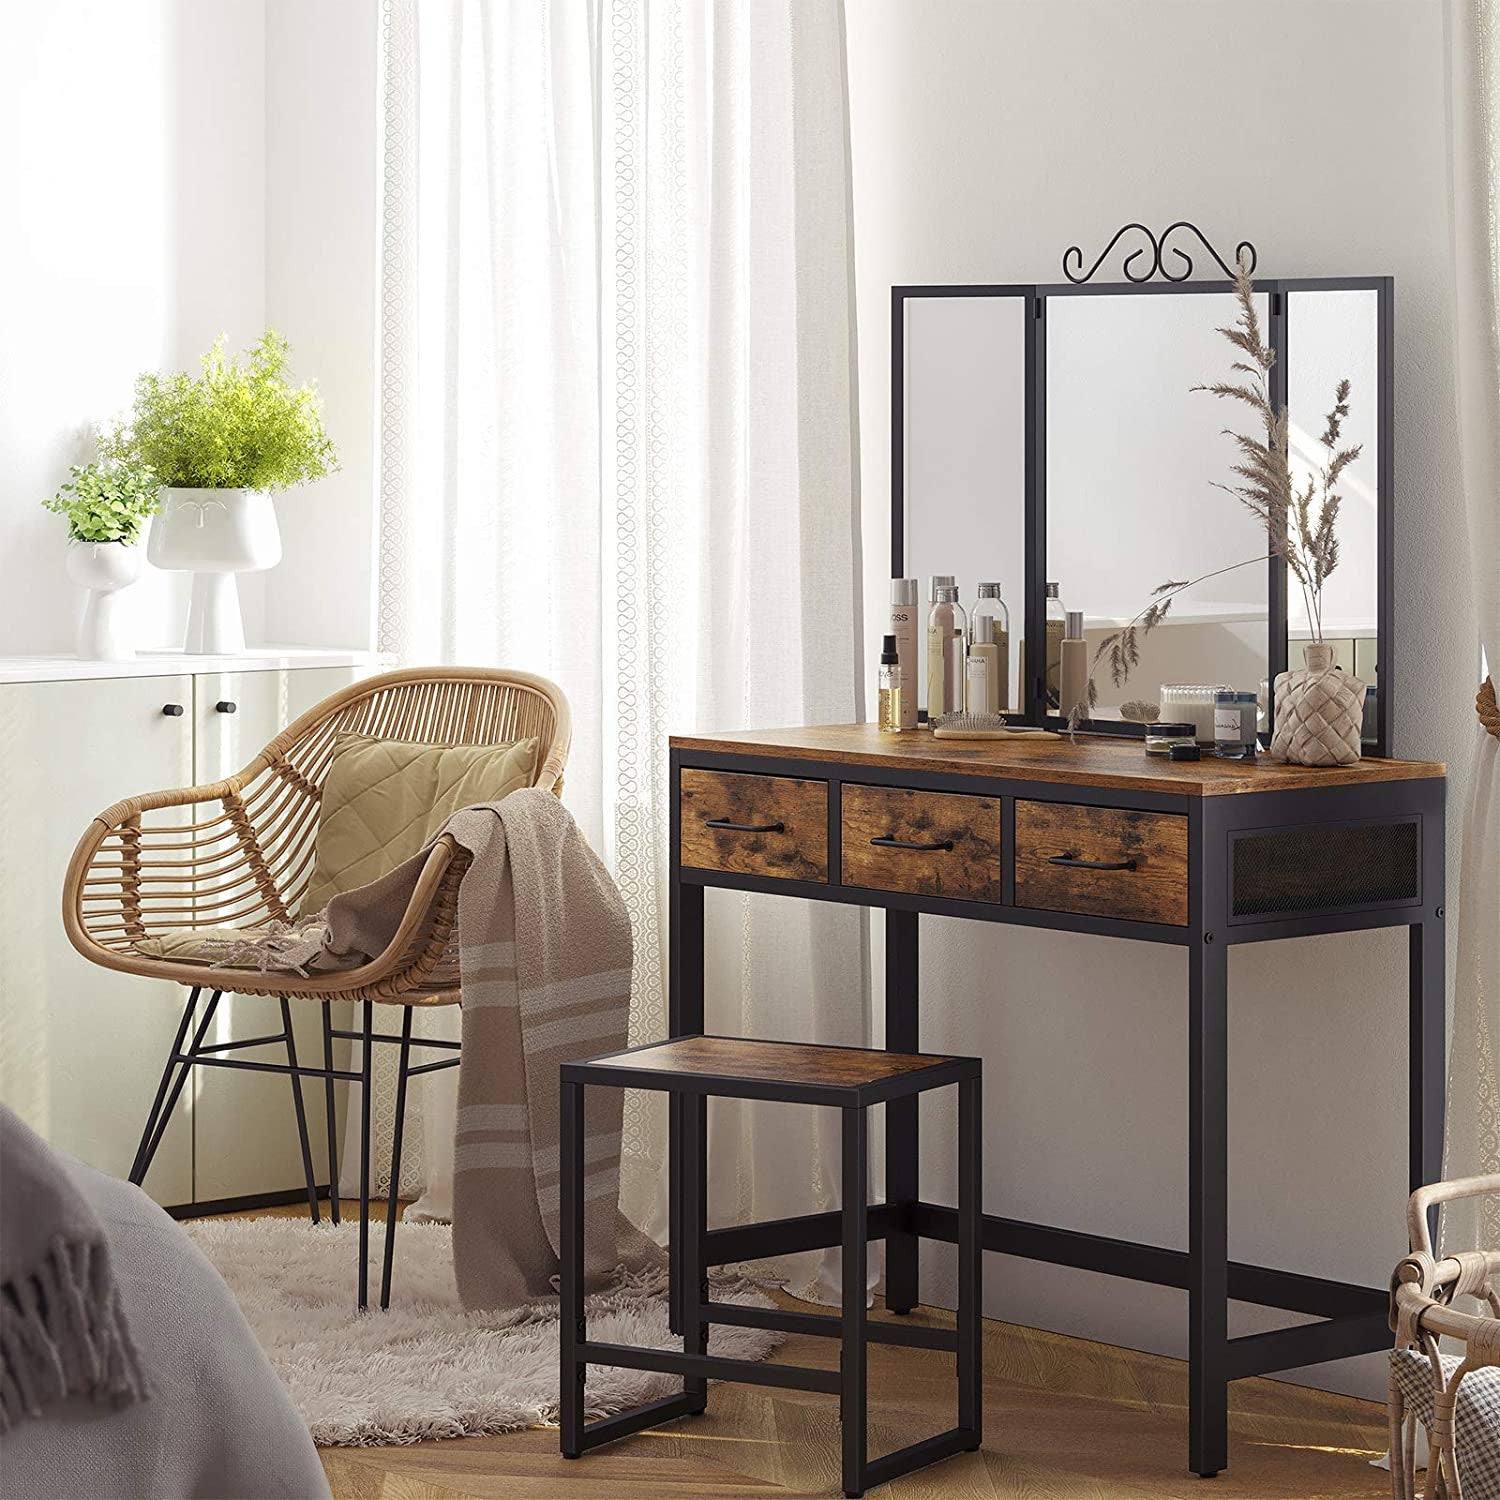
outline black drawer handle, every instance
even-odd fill
[[[872,837],[869,844],[878,847],[923,852],[945,852],[954,850],[954,842],[950,840],[924,843],[899,839],[892,835]]]
[[[1083,859],[1071,854],[1064,854],[1049,857],[1048,863],[1069,867],[1101,871],[1135,870],[1138,862],[1133,858],[1117,861],[1094,861]]]
[[[183,715],[184,711],[183,705],[176,703],[168,703],[163,706],[161,711],[163,715],[171,717],[178,717]]]
[[[233,714],[237,712],[237,703],[231,700],[219,700],[215,705],[216,712],[223,714]]]
[[[784,823],[763,824],[755,825],[737,823],[725,818],[711,818],[705,820],[705,826],[720,830],[757,834],[768,833],[780,833],[785,831]]]

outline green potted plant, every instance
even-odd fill
[[[293,386],[287,378],[290,351],[287,341],[270,328],[245,356],[225,358],[223,336],[202,358],[200,375],[143,373],[137,380],[132,415],[107,435],[102,446],[108,457],[150,466],[165,489],[161,515],[151,530],[147,557],[157,567],[194,573],[185,649],[193,653],[234,654],[245,648],[235,575],[274,567],[282,553],[272,494],[324,476],[338,467],[335,449],[324,431],[321,404],[311,385]]]
[[[69,480],[43,506],[67,518],[69,539],[66,566],[70,580],[89,591],[78,635],[77,650],[80,657],[102,660],[130,660],[135,655],[120,613],[117,593],[138,579],[142,566],[141,535],[159,503],[159,482],[148,465],[122,461],[106,461],[71,467]]]

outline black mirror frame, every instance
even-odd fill
[[[1025,588],[1023,636],[1028,664],[1045,661],[1046,503],[1046,309],[1050,298],[1107,295],[1187,295],[1233,291],[1232,281],[1146,282],[1142,283],[893,285],[891,289],[891,576],[905,577],[904,409],[905,303],[910,298],[1016,297],[1026,300],[1024,392],[1026,445],[1024,458]],[[1289,337],[1288,294],[1313,291],[1373,291],[1376,295],[1377,378],[1376,667],[1373,755],[1389,755],[1391,695],[1394,444],[1394,277],[1256,278],[1254,288],[1268,296],[1270,345],[1277,356],[1271,371],[1272,402],[1284,404]],[[1288,666],[1286,564],[1274,558],[1268,567],[1268,677],[1271,681]],[[1045,692],[1044,676],[1031,669],[1023,685],[1022,713],[1026,722],[1060,729],[1064,720],[1038,711]],[[1145,727],[1116,719],[1087,722],[1086,731],[1139,738]]]

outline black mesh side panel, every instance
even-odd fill
[[[1374,824],[1326,824],[1282,831],[1239,835],[1233,839],[1231,909],[1232,917],[1286,916],[1322,913],[1418,899],[1420,856],[1419,822],[1411,820]]]

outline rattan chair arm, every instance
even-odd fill
[[[401,994],[421,989],[443,954],[456,922],[456,893],[469,859],[449,835],[440,835],[427,857],[397,929],[381,953],[357,968],[303,975],[232,968],[216,968],[207,964],[149,958],[100,944],[86,929],[76,904],[64,904],[64,928],[74,947],[87,959],[114,970],[242,994],[267,994],[329,998],[398,998]],[[87,836],[74,855],[75,864],[85,855]]]
[[[1427,1185],[1410,1194],[1407,1212],[1409,1242],[1412,1250],[1433,1253],[1428,1226],[1428,1212],[1432,1207],[1453,1201],[1490,1194],[1500,1194],[1500,1173],[1456,1179]]]
[[[1394,1298],[1398,1311],[1407,1315],[1410,1327],[1422,1334],[1456,1339],[1465,1345],[1467,1359],[1472,1366],[1491,1365],[1500,1366],[1500,1321],[1490,1314],[1465,1312],[1433,1299],[1415,1284],[1405,1284],[1395,1289]]]

